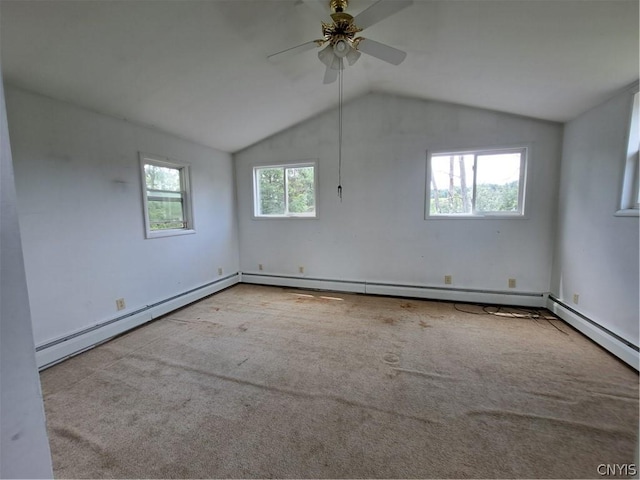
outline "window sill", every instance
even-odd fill
[[[166,237],[175,236],[187,235],[196,233],[197,232],[193,229],[184,230],[180,229],[181,230],[168,230],[160,231],[146,232],[146,238],[149,239]]]
[[[252,219],[255,220],[315,220],[319,218],[317,212],[313,215],[298,215],[294,214],[290,215],[258,215],[252,214]]]
[[[614,216],[619,217],[639,217],[640,215],[640,210],[636,209],[622,209],[615,212]]]
[[[526,220],[528,217],[525,215],[429,215],[425,217],[425,220]]]

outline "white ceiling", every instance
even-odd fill
[[[116,1],[112,0],[78,1],[4,1],[0,4],[2,68],[6,83],[169,132],[232,153],[338,104],[338,84],[322,85],[324,68],[312,50],[274,63],[267,60],[269,54],[321,37],[320,23],[309,8],[293,0]],[[406,60],[397,68],[365,55],[344,73],[344,87],[346,99],[375,91],[464,104],[555,121],[567,121],[600,102],[638,78],[638,0],[469,0],[416,0],[412,6],[363,31],[362,35],[409,52]],[[352,0],[347,11],[354,15],[375,2],[370,0]]]

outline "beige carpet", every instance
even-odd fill
[[[542,478],[598,478],[598,464],[634,463],[638,429],[638,374],[560,321],[488,315],[478,306],[456,305],[473,313],[463,313],[448,303],[238,285],[49,369],[41,374],[55,474],[59,478],[274,478]]]

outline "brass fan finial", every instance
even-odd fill
[[[348,0],[330,0],[330,6],[331,10],[335,13],[340,13],[344,11],[348,6]]]

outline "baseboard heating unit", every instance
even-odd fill
[[[335,291],[376,295],[421,298],[436,300],[534,307],[546,307],[546,293],[524,292],[439,287],[375,282],[342,280],[250,273],[243,273],[241,282],[245,283]]]
[[[639,348],[638,346],[602,326],[596,322],[571,307],[553,295],[549,295],[548,298],[546,308],[596,343],[623,361],[636,370],[639,370],[640,359]]]
[[[36,360],[39,369],[43,369],[70,357],[103,343],[120,334],[158,318],[170,312],[234,285],[240,282],[240,273],[235,273],[198,287],[128,313],[122,316],[114,318],[66,335],[60,338],[47,342],[36,347]]]

